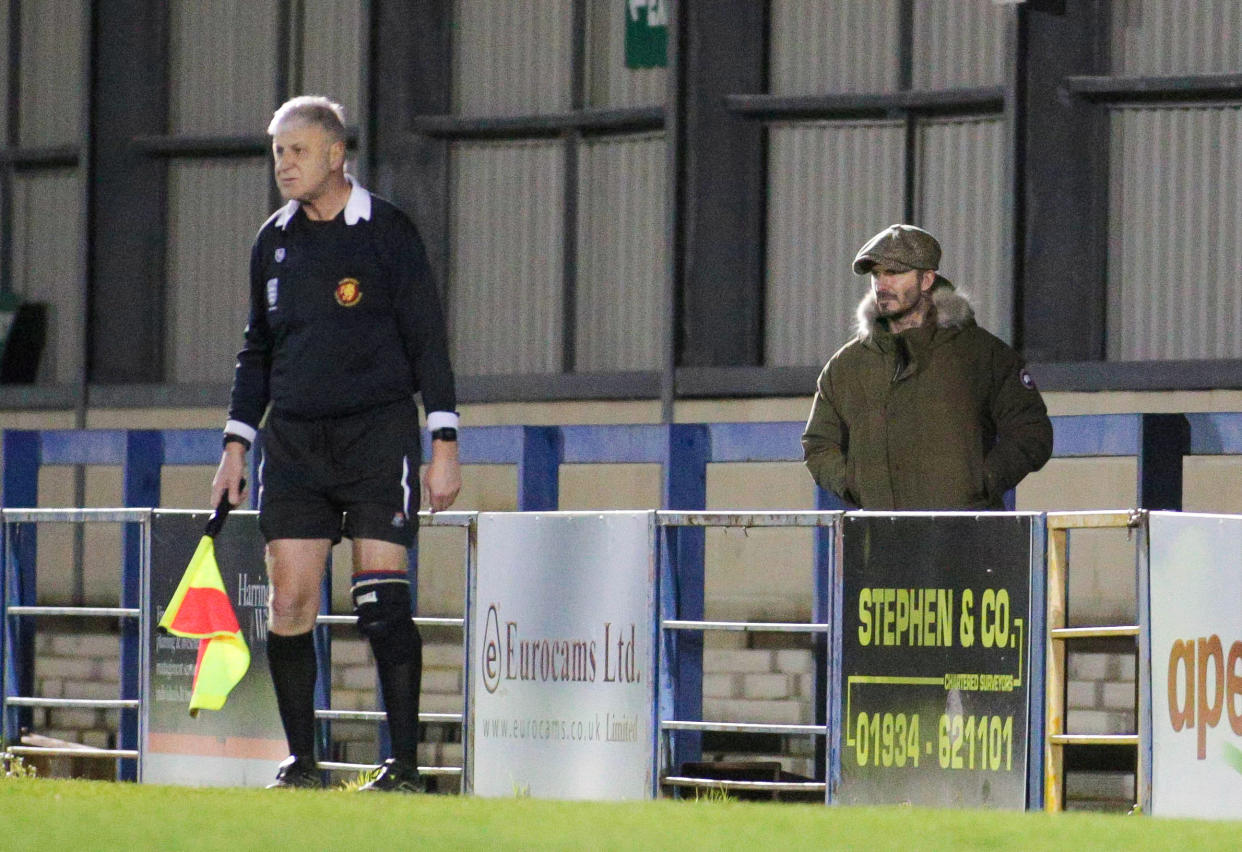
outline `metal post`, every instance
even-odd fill
[[[833,565],[837,529],[835,525],[829,527],[819,526],[814,529],[813,621],[836,626],[832,615],[836,589]],[[830,634],[812,636],[814,661],[812,699],[815,725],[827,725],[829,705],[829,684],[832,678],[829,662]],[[817,738],[815,742],[814,769],[816,777],[828,781],[826,756],[828,748],[827,738]],[[838,496],[821,488],[816,488],[816,510],[840,510],[846,508]]]
[[[522,427],[521,454],[518,464],[518,491],[517,508],[521,511],[556,511],[559,501],[559,468],[563,455],[563,439],[561,430],[557,427]]]
[[[707,426],[699,424],[675,424],[667,426],[667,453],[664,468],[664,507],[670,509],[704,509],[706,502],[706,467],[710,454],[710,440]],[[700,620],[704,617],[704,579],[705,531],[701,528],[683,528],[667,536],[672,575],[661,585],[662,594],[677,619]],[[669,663],[671,669],[673,714],[677,720],[702,720],[702,664],[703,640],[700,632],[682,632],[666,638],[670,650]],[[701,733],[694,731],[680,731],[673,736],[672,765],[676,771],[684,763],[701,759]]]
[[[160,505],[160,479],[164,454],[163,433],[155,430],[134,430],[126,433],[123,466],[123,506],[154,508]],[[123,525],[123,561],[120,606],[128,608],[141,608],[144,531],[142,523],[127,523]],[[139,623],[133,619],[123,619],[120,624],[120,699],[140,699],[141,656]],[[138,711],[123,708],[118,725],[118,747],[124,749],[139,749]],[[118,761],[118,780],[137,781],[137,766],[129,761]]]
[[[42,442],[38,431],[12,430],[3,434],[3,505],[8,508],[34,508],[37,504],[38,478]],[[5,697],[31,696],[33,689],[35,628],[29,619],[7,617],[7,611],[3,623],[3,693]],[[36,538],[31,532],[5,528],[3,606],[34,605],[36,591],[34,574]],[[21,728],[30,726],[32,717],[31,708],[6,708],[3,721],[3,738],[11,743],[19,741]]]
[[[1138,740],[1135,779],[1135,800],[1144,814],[1152,814],[1153,754],[1153,738],[1151,646],[1150,553],[1150,523],[1143,523],[1136,530],[1137,604],[1139,629],[1137,677],[1138,681]]]
[[[1141,418],[1141,444],[1138,465],[1139,507],[1144,509],[1181,511],[1182,506],[1183,458],[1190,453],[1190,428],[1188,419],[1183,414],[1143,414]]]
[[[1023,651],[1028,660],[1028,712],[1029,716],[1027,802],[1028,812],[1044,808],[1044,748],[1047,726],[1045,715],[1044,693],[1047,683],[1044,651],[1049,635],[1047,622],[1048,540],[1047,514],[1041,514],[1032,521],[1029,620],[1030,628],[1027,639],[1027,646]]]
[[[316,710],[326,710],[331,708],[331,624],[318,624],[313,628],[317,671],[314,697]],[[332,557],[329,553],[324,569],[321,591],[320,613],[330,614],[332,610],[332,577],[331,573]],[[320,761],[328,759],[331,746],[331,720],[320,720],[316,728],[316,746]],[[386,720],[379,723],[379,745],[381,749],[388,749],[388,732]],[[384,710],[382,695],[377,678],[377,709]],[[411,565],[407,567],[416,578],[416,565]],[[416,591],[416,582],[412,581],[411,589]]]

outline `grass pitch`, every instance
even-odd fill
[[[123,849],[193,850],[308,849],[389,850],[416,849],[743,849],[752,852],[769,849],[952,850],[974,849],[1051,850],[1237,849],[1242,842],[1242,824],[1079,813],[1054,815],[972,811],[937,811],[907,808],[829,808],[815,805],[759,804],[715,800],[602,803],[351,793],[343,791],[269,791],[249,789],[194,789],[101,782],[0,778],[0,849],[112,850]]]

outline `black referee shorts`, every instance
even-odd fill
[[[334,418],[303,420],[271,414],[263,431],[263,459],[258,473],[259,487],[260,528],[267,542],[276,539],[329,539],[336,544],[342,537],[384,540],[411,548],[416,538],[420,493],[418,473],[420,458],[418,410],[413,400],[382,405],[362,413]]]

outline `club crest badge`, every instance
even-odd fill
[[[269,310],[275,310],[277,306],[278,294],[278,290],[279,278],[271,278],[266,283],[266,297]]]
[[[340,281],[337,286],[335,292],[335,298],[338,304],[344,307],[352,307],[357,305],[361,300],[362,294],[358,280],[353,278],[345,278]]]
[[[286,249],[282,247],[275,248],[274,257],[276,263],[282,263],[286,256]]]
[[[1022,384],[1028,389],[1034,390],[1036,386],[1033,378],[1025,368],[1020,371],[1019,377]]]

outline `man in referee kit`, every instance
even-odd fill
[[[373,650],[389,726],[393,755],[364,790],[422,792],[416,757],[422,664],[421,639],[412,618],[406,551],[417,540],[420,440],[415,393],[420,392],[432,441],[432,458],[421,480],[432,512],[449,508],[460,490],[455,390],[441,305],[419,234],[410,220],[392,204],[372,195],[345,172],[346,135],[340,106],[322,97],[302,96],[281,105],[269,125],[277,186],[287,203],[265,222],[254,241],[250,261],[250,314],[236,366],[221,461],[212,483],[212,506],[224,496],[235,506],[244,498],[245,455],[262,424],[264,457],[258,475],[260,527],[266,541],[270,593],[267,655],[290,755],[279,767],[274,787],[320,787],[314,750],[316,657],[312,633],[319,607],[321,583],[332,545],[345,536],[352,540],[353,572],[351,591],[359,629]]]

